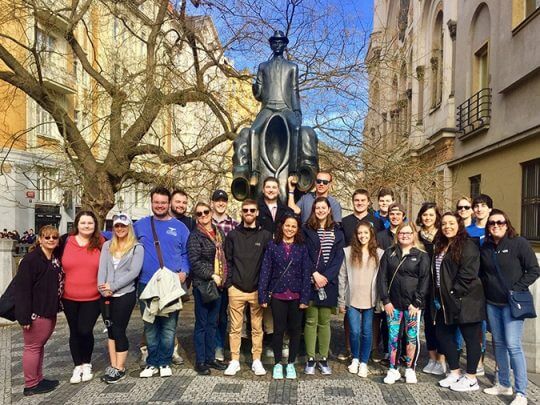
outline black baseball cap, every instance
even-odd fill
[[[224,190],[218,189],[213,192],[211,199],[213,201],[223,200],[228,201],[228,195]]]

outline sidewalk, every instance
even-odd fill
[[[420,371],[427,361],[424,346],[418,364],[418,384],[413,385],[400,382],[390,386],[381,383],[386,370],[376,364],[369,364],[371,374],[366,380],[348,373],[346,364],[331,360],[334,375],[326,377],[320,375],[306,376],[301,373],[302,367],[299,363],[297,369],[299,377],[297,381],[273,381],[270,373],[273,363],[269,358],[264,361],[269,374],[262,377],[255,377],[246,363],[242,363],[242,371],[235,377],[225,377],[216,371],[209,377],[198,376],[193,370],[194,351],[192,339],[193,323],[193,310],[191,302],[181,314],[179,333],[185,365],[173,368],[173,377],[162,379],[158,377],[147,379],[139,379],[138,344],[143,325],[138,312],[134,312],[128,331],[131,346],[128,361],[128,377],[116,385],[105,385],[99,379],[108,363],[106,348],[106,337],[101,319],[95,329],[96,340],[93,361],[95,377],[91,382],[72,385],[68,382],[73,368],[68,345],[68,328],[64,317],[60,316],[56,330],[46,347],[44,370],[46,377],[60,379],[61,385],[50,394],[27,397],[22,396],[23,380],[21,359],[23,343],[20,327],[0,327],[0,404],[110,404],[114,403],[137,404],[231,403],[340,404],[466,404],[508,404],[512,397],[492,397],[479,391],[471,393],[457,393],[437,386],[438,377],[424,374]],[[336,354],[344,341],[340,320],[336,317],[332,323],[333,332],[332,351]],[[492,385],[494,361],[489,354],[486,358],[486,376],[478,378],[482,388]],[[531,382],[528,394],[529,404],[540,404],[540,388]],[[530,377],[539,384],[538,374]]]

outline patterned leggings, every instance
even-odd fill
[[[391,317],[387,315],[387,319],[389,331],[389,342],[390,364],[390,368],[396,369],[398,366],[398,353],[402,352],[401,343],[401,337],[403,333],[403,329],[402,320],[405,327],[406,339],[407,343],[405,353],[406,367],[414,369],[418,358],[420,345],[419,338],[421,311],[418,311],[417,315],[413,317],[409,315],[409,310],[402,311],[395,308]]]

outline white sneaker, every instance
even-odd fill
[[[359,360],[355,358],[353,358],[351,363],[348,367],[348,371],[353,374],[357,374],[359,371]]]
[[[176,365],[182,365],[184,364],[184,360],[182,356],[179,353],[179,344],[176,344],[174,347],[172,359],[172,363]]]
[[[72,384],[76,384],[81,382],[82,380],[82,366],[76,366],[73,371],[72,377],[70,379],[70,383]]]
[[[432,359],[429,359],[428,363],[422,370],[422,372],[429,374],[432,374],[433,370],[433,369],[436,365],[437,361]]]
[[[368,368],[366,363],[360,363],[359,365],[358,376],[364,378],[366,378],[368,375]]]
[[[513,393],[512,387],[505,387],[497,383],[494,386],[487,388],[484,389],[483,392],[490,395],[512,395]]]
[[[400,374],[399,370],[395,369],[389,369],[386,376],[383,380],[384,383],[387,384],[393,384],[401,378],[401,374]]]
[[[167,366],[160,366],[159,369],[160,377],[168,377],[172,376],[172,371],[170,367],[171,366],[165,365]]]
[[[216,348],[215,355],[215,360],[217,360],[223,362],[225,360],[224,356],[224,352],[223,348]]]
[[[159,373],[159,369],[153,366],[146,366],[145,369],[140,372],[139,376],[142,378],[148,378],[153,376]]]
[[[442,363],[438,361],[435,361],[435,363],[432,368],[431,370],[431,374],[436,375],[444,375],[446,372],[446,365],[444,362]]]
[[[456,374],[451,373],[443,379],[438,382],[440,386],[444,388],[448,388],[453,384],[457,382],[461,379],[461,374],[456,375]]]
[[[460,380],[450,385],[450,388],[452,391],[461,392],[475,391],[479,390],[479,386],[478,381],[476,378],[473,380],[468,377],[465,374]]]
[[[93,376],[92,371],[92,365],[88,363],[84,363],[86,364],[82,364],[81,369],[82,367],[82,374],[81,379],[84,383],[85,382],[92,380]]]
[[[417,379],[415,371],[411,368],[407,368],[405,372],[405,377],[406,383],[411,384],[415,384],[417,383]]]
[[[518,393],[515,398],[510,404],[511,405],[527,405],[528,400],[527,399],[527,398],[520,393]]]
[[[259,360],[254,360],[252,364],[252,371],[253,371],[255,375],[259,376],[266,375],[266,371],[263,366],[262,362]]]
[[[240,371],[240,365],[238,360],[231,360],[227,368],[224,372],[224,375],[228,376],[232,376],[236,375],[237,372]]]

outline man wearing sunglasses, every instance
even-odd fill
[[[233,376],[240,370],[239,355],[240,355],[241,335],[245,306],[249,303],[251,319],[252,353],[253,360],[252,369],[256,376],[267,374],[261,362],[263,333],[262,327],[263,317],[263,310],[258,301],[258,292],[259,274],[266,245],[272,238],[272,234],[258,225],[256,220],[258,215],[257,202],[249,199],[242,202],[242,223],[226,237],[225,246],[225,252],[228,266],[227,279],[225,285],[228,290],[230,318],[231,323],[229,336],[232,359],[224,374]]]
[[[168,189],[163,187],[155,187],[151,192],[151,207],[153,215],[142,218],[134,224],[136,234],[145,251],[142,270],[139,279],[138,294],[142,292],[152,277],[161,267],[153,235],[152,226],[153,220],[163,259],[163,265],[170,270],[177,273],[181,283],[184,283],[189,272],[189,263],[187,253],[187,242],[189,235],[189,231],[185,225],[170,215],[170,205],[171,195]],[[173,375],[170,368],[175,344],[174,340],[179,313],[179,311],[170,312],[167,317],[157,316],[153,323],[143,322],[148,349],[148,356],[146,360],[147,367],[140,373],[140,377],[147,378],[159,373],[161,377],[167,377]],[[141,304],[141,309],[144,310],[144,304]]]
[[[301,216],[301,221],[304,225],[311,215],[313,203],[317,197],[326,197],[330,204],[334,222],[342,222],[342,211],[340,203],[333,197],[329,195],[330,187],[332,180],[332,176],[330,173],[321,171],[317,174],[316,179],[315,191],[306,193],[300,198],[298,202],[295,202],[294,196],[296,188],[295,180],[295,176],[289,176],[288,181],[288,205],[294,212],[296,214]]]
[[[218,189],[213,192],[211,197],[212,219],[212,223],[224,233],[225,237],[238,226],[238,222],[231,217],[227,212],[228,202],[228,195],[224,190]],[[218,319],[218,327],[216,335],[216,343],[215,358],[219,361],[224,361],[224,349],[228,320],[228,314],[227,310],[228,306],[228,294],[221,294],[221,298],[220,313]]]

